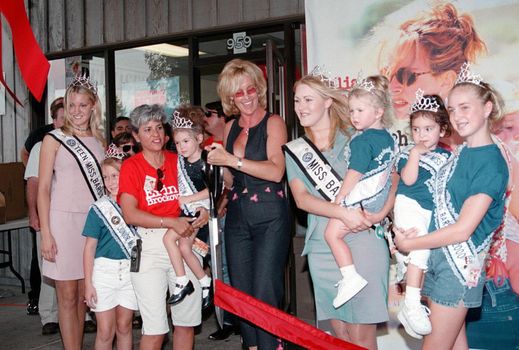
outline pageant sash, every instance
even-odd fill
[[[460,282],[462,284],[470,288],[477,286],[482,270],[484,261],[486,254],[486,250],[482,250],[478,253],[476,248],[470,240],[442,247],[442,249],[453,272]],[[440,169],[436,181],[435,198],[436,208],[434,215],[435,224],[438,229],[453,224],[457,221],[459,214],[455,210],[449,199],[447,188],[447,183],[455,170],[460,153],[464,145],[457,149],[457,154],[452,156],[445,166]]]
[[[427,170],[431,175],[431,176],[425,183],[431,195],[434,195],[435,181],[437,175],[441,168],[446,164],[450,157],[450,153],[429,152],[420,156],[419,162],[419,166]],[[398,156],[396,161],[397,163],[400,158],[404,159],[408,159],[410,151],[416,144],[411,144],[403,149]]]
[[[379,195],[383,193],[386,188],[391,185],[390,179],[395,161],[395,148],[386,147],[377,158],[381,164],[376,168],[364,174],[360,180],[346,197],[341,204],[347,207],[354,206],[362,202],[365,205],[376,200]],[[383,158],[389,155],[389,157],[386,161],[382,162]]]
[[[65,135],[61,129],[55,129],[48,133],[62,144],[71,154],[77,162],[94,200],[100,199],[104,194],[104,186],[101,169],[95,157],[88,148],[77,137]]]
[[[178,171],[178,183],[179,191],[181,196],[189,196],[194,194],[198,192],[195,187],[190,178],[187,172],[185,165],[185,160],[183,156],[179,156],[177,165]],[[203,207],[209,210],[209,199],[202,200],[188,203],[182,205],[182,208],[185,214],[190,215],[195,215],[197,207]]]
[[[109,196],[103,196],[102,198],[95,202],[92,206],[95,212],[109,230],[114,240],[116,241],[128,260],[130,257],[132,248],[136,244],[136,240],[139,236],[133,227],[128,226],[125,222],[118,206]]]
[[[331,202],[334,200],[341,187],[342,180],[338,173],[334,170],[321,152],[305,135],[288,143],[283,146],[284,151],[292,158],[315,188],[325,199]]]

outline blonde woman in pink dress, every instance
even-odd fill
[[[63,126],[46,135],[41,146],[39,176],[38,203],[42,239],[41,248],[43,260],[42,275],[55,280],[58,303],[58,318],[64,349],[81,349],[86,306],[84,302],[84,288],[83,255],[85,239],[81,234],[85,223],[89,206],[104,194],[104,187],[99,162],[104,158],[104,136],[101,123],[102,111],[96,88],[86,76],[77,76],[67,89],[64,102],[65,110],[65,122]]]

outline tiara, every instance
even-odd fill
[[[192,129],[193,125],[193,122],[187,118],[184,118],[181,116],[179,111],[174,111],[173,115],[172,126],[173,129]]]
[[[424,97],[424,91],[420,89],[419,88],[416,92],[416,99],[412,105],[411,106],[410,112],[411,114],[418,111],[424,111],[437,112],[440,106],[433,98],[429,97]]]
[[[107,149],[105,153],[105,158],[112,158],[122,160],[124,159],[129,155],[124,152],[123,152],[113,143],[111,143]]]
[[[324,68],[319,65],[316,65],[309,74],[309,75],[314,76],[320,79],[328,88],[337,89],[338,89],[338,85],[336,80],[330,77],[333,75],[329,71],[325,71]]]
[[[372,93],[375,88],[375,87],[372,81],[366,79],[361,77],[361,73],[359,73],[359,74],[354,85],[352,87],[351,91],[357,89],[362,89],[367,91],[368,92]]]
[[[90,90],[96,97],[97,95],[97,81],[94,85],[86,74],[80,75],[82,74],[78,74],[70,84],[67,88],[84,88]]]
[[[480,84],[482,80],[482,78],[480,74],[472,74],[470,70],[470,63],[466,62],[462,65],[462,66],[455,82],[455,86],[456,84],[465,83],[470,83],[476,85],[481,86]]]

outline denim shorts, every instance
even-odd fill
[[[449,307],[454,307],[463,306],[469,308],[479,307],[481,305],[485,276],[482,272],[477,286],[470,288],[462,284],[454,274],[447,260],[442,248],[431,249],[431,252],[428,263],[429,268],[425,276],[424,285],[422,294],[430,298],[435,303]]]
[[[467,331],[467,336],[470,348],[485,349],[519,349],[519,295],[514,292],[510,285],[509,280],[505,280],[503,284],[499,287],[492,281],[486,281],[482,304],[481,308],[473,309],[469,311],[466,321]]]

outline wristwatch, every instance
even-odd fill
[[[238,157],[237,166],[237,170],[241,170],[242,166],[243,166],[243,162],[242,158]]]

